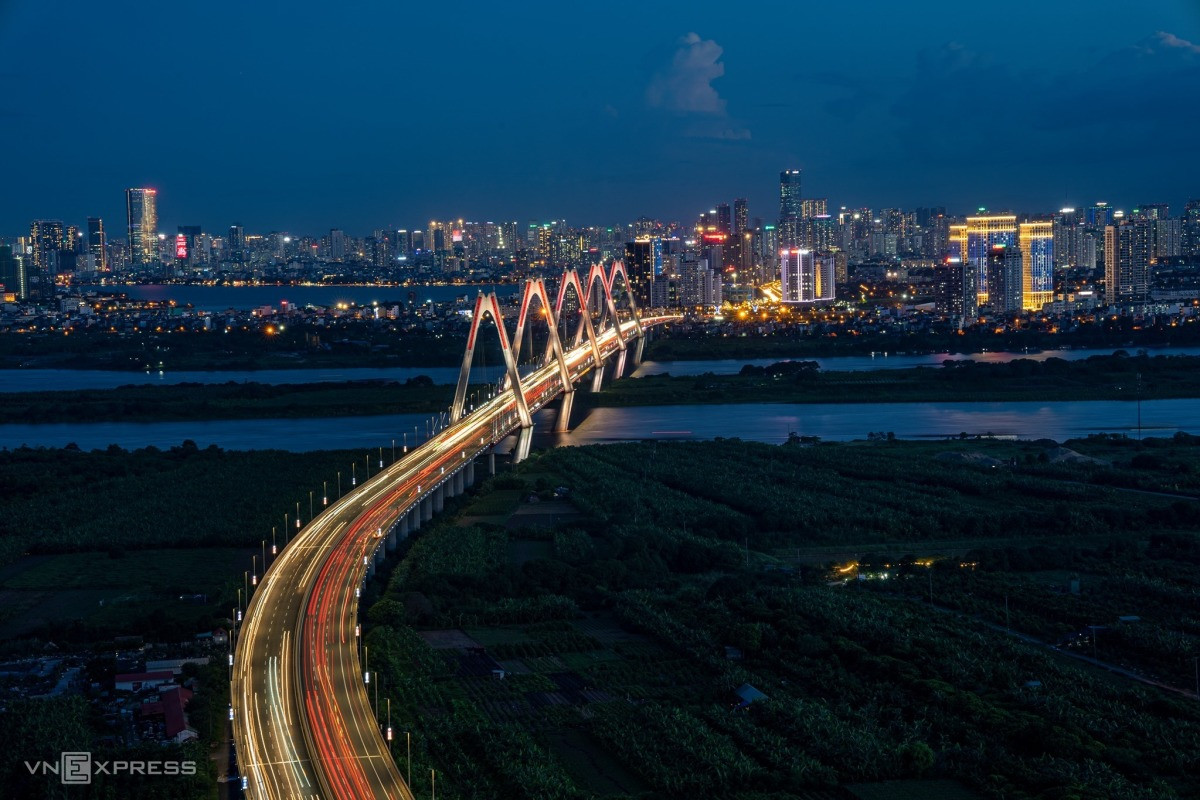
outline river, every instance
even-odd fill
[[[428,375],[437,385],[457,382],[459,367],[441,367],[348,368],[336,369],[278,369],[247,371],[158,371],[142,372],[47,369],[0,369],[0,392],[51,391],[76,391],[90,389],[109,389],[125,385],[196,383],[254,382],[269,384],[286,384],[377,379],[404,381],[417,375]],[[956,354],[839,356],[798,360],[816,360],[824,371],[844,371],[907,368],[921,366],[938,367],[948,359],[997,363],[1021,359],[1044,360],[1051,358],[1078,360],[1097,355],[1110,355],[1115,349],[1048,350],[1034,354],[994,352],[964,355]],[[735,374],[746,364],[765,366],[785,359],[724,359],[720,360],[645,362],[633,372],[633,378],[665,373],[682,376],[710,373],[725,375]],[[476,382],[494,382],[502,371],[498,366],[473,368],[472,377]],[[1200,346],[1148,349],[1150,355],[1200,355]]]
[[[537,414],[534,446],[560,446],[643,439],[708,439],[724,436],[774,443],[783,442],[791,431],[832,441],[863,439],[871,432],[893,432],[901,439],[924,439],[986,433],[1030,439],[1051,438],[1059,441],[1096,432],[1118,432],[1136,435],[1137,406],[1130,401],[1080,401],[1072,402],[795,404],[705,405],[595,409],[567,435],[552,433],[556,409],[545,409]],[[62,447],[71,442],[88,451],[114,444],[130,449],[151,445],[165,449],[190,438],[203,448],[211,444],[232,450],[277,449],[296,451],[390,447],[392,440],[411,443],[425,432],[428,415],[409,414],[367,417],[139,423],[128,422],[0,425],[0,447],[41,446]],[[1142,401],[1142,433],[1147,436],[1169,436],[1180,430],[1200,435],[1200,398]]]

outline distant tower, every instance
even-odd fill
[[[1050,221],[1021,223],[1019,227],[1019,242],[1022,264],[1022,309],[1030,311],[1040,311],[1045,304],[1053,300],[1054,254],[1054,223]]]
[[[91,260],[91,270],[97,272],[108,272],[107,242],[102,219],[97,217],[87,218],[88,240],[87,244],[89,256]]]
[[[151,188],[128,188],[126,192],[130,260],[135,265],[149,264],[158,261],[157,219],[156,206],[156,190]]]
[[[229,227],[229,241],[228,245],[229,253],[229,257],[234,261],[241,262],[245,260],[245,238],[244,227],[240,224],[235,224]]]
[[[780,176],[780,200],[779,231],[780,245],[785,248],[794,248],[799,242],[799,225],[802,215],[801,192],[801,169],[781,171]]]
[[[786,304],[807,304],[832,301],[835,296],[834,260],[832,256],[819,255],[808,249],[786,248],[780,251],[781,301]]]
[[[1106,302],[1110,305],[1145,301],[1148,297],[1150,278],[1150,263],[1152,251],[1152,228],[1149,220],[1133,220],[1105,226],[1105,260]]]

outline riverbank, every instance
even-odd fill
[[[952,362],[947,366],[863,371],[823,371],[811,362],[782,362],[767,366],[745,365],[738,375],[654,376],[610,382],[600,393],[577,392],[576,410],[652,406],[774,404],[953,403],[1119,401],[1200,398],[1200,356],[1129,356],[1115,355],[1070,362],[1058,359],[1013,361],[1006,363]],[[107,422],[168,422],[196,420],[297,419],[440,413],[450,406],[454,388],[419,374],[404,381],[374,380],[268,385],[260,383],[134,385],[102,390],[0,393],[0,424]]]

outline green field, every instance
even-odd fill
[[[438,769],[438,794],[456,799],[521,795],[542,798],[628,797],[861,798],[1182,798],[1200,791],[1186,755],[1200,747],[1200,712],[1196,703],[1113,674],[1010,635],[995,620],[1009,591],[1012,629],[1043,637],[1122,614],[1141,614],[1140,638],[1109,632],[1100,655],[1171,682],[1187,682],[1141,642],[1158,642],[1155,631],[1175,631],[1181,653],[1200,649],[1185,597],[1200,587],[1196,501],[1150,491],[1196,489],[1200,449],[1190,437],[1142,443],[1099,437],[1070,444],[1105,463],[1055,461],[1059,451],[1021,442],[887,443],[778,447],[739,442],[631,444],[552,450],[531,461],[421,531],[368,612],[367,640],[398,724],[413,732],[414,776]],[[528,493],[566,484],[579,513],[548,530],[514,513],[504,526],[462,528],[452,517],[510,505],[515,480]],[[890,580],[842,581],[836,572],[791,554],[822,549],[857,552],[864,575],[892,562]],[[734,689],[748,682],[769,698],[734,713]],[[933,568],[871,553],[874,548],[936,559]],[[947,462],[945,452],[969,452],[1001,462]],[[449,645],[461,629],[486,655]],[[1079,595],[1060,585],[1074,575],[1085,575]],[[931,585],[940,605],[932,611],[920,600]],[[629,463],[644,465],[635,477],[624,474]]]

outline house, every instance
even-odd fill
[[[732,710],[742,710],[748,707],[755,702],[768,700],[768,696],[746,682],[739,687],[734,692],[736,700]]]
[[[166,685],[173,684],[174,674],[169,670],[161,670],[163,671],[117,674],[114,679],[114,689],[119,691],[135,692]]]
[[[197,733],[188,726],[185,708],[193,695],[193,691],[181,686],[173,686],[160,692],[158,699],[144,702],[138,712],[139,718],[157,721],[161,719],[166,739],[181,743],[198,738]]]

